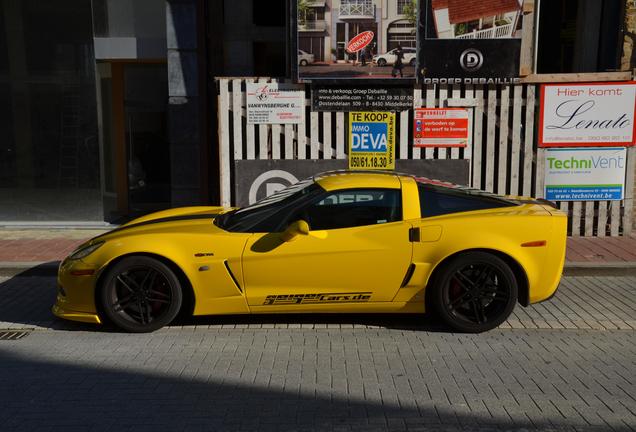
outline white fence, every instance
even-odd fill
[[[414,91],[414,105],[420,107],[466,106],[473,109],[472,133],[472,146],[462,149],[427,148],[421,149],[412,147],[413,110],[399,112],[397,116],[396,155],[397,159],[471,159],[471,186],[500,194],[543,196],[544,150],[536,148],[535,131],[535,118],[538,111],[537,90],[535,85],[474,86],[470,85],[431,85]],[[247,125],[245,82],[270,82],[268,78],[252,79],[217,79],[220,156],[220,193],[222,205],[232,205],[233,161],[244,159],[347,159],[347,114],[342,112],[311,112],[308,86],[307,91],[305,118],[299,125]],[[634,151],[630,149],[627,168],[626,195],[625,201],[559,202],[560,209],[569,212],[569,233],[574,236],[614,236],[631,233],[634,184]]]

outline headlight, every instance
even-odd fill
[[[91,245],[88,245],[80,248],[71,254],[67,259],[74,260],[79,260],[84,258],[91,254],[104,244],[103,240],[102,242],[98,242]]]

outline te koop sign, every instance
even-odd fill
[[[541,86],[541,106],[539,136],[539,147],[625,146],[633,146],[636,128],[634,117],[636,101],[636,82],[624,83],[578,84],[553,84]]]

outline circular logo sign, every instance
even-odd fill
[[[270,170],[261,174],[255,179],[250,187],[248,195],[249,204],[252,204],[260,199],[268,196],[274,193],[298,182],[297,178],[289,172],[281,170]],[[264,184],[265,186],[263,192],[259,191]]]
[[[474,48],[469,48],[462,52],[460,59],[460,64],[463,69],[468,72],[472,72],[476,71],[480,69],[483,63],[483,57],[482,53],[478,50]]]
[[[361,50],[371,43],[374,37],[374,33],[371,31],[367,31],[360,33],[351,39],[347,45],[346,50],[351,53],[357,52]]]

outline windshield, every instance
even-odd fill
[[[217,226],[228,231],[239,232],[257,232],[270,231],[276,223],[277,217],[274,216],[286,215],[292,209],[305,202],[312,197],[325,191],[310,178],[299,182],[287,188],[283,189],[244,208],[221,215],[215,221]],[[263,227],[263,223],[269,221],[271,222],[267,228]]]

